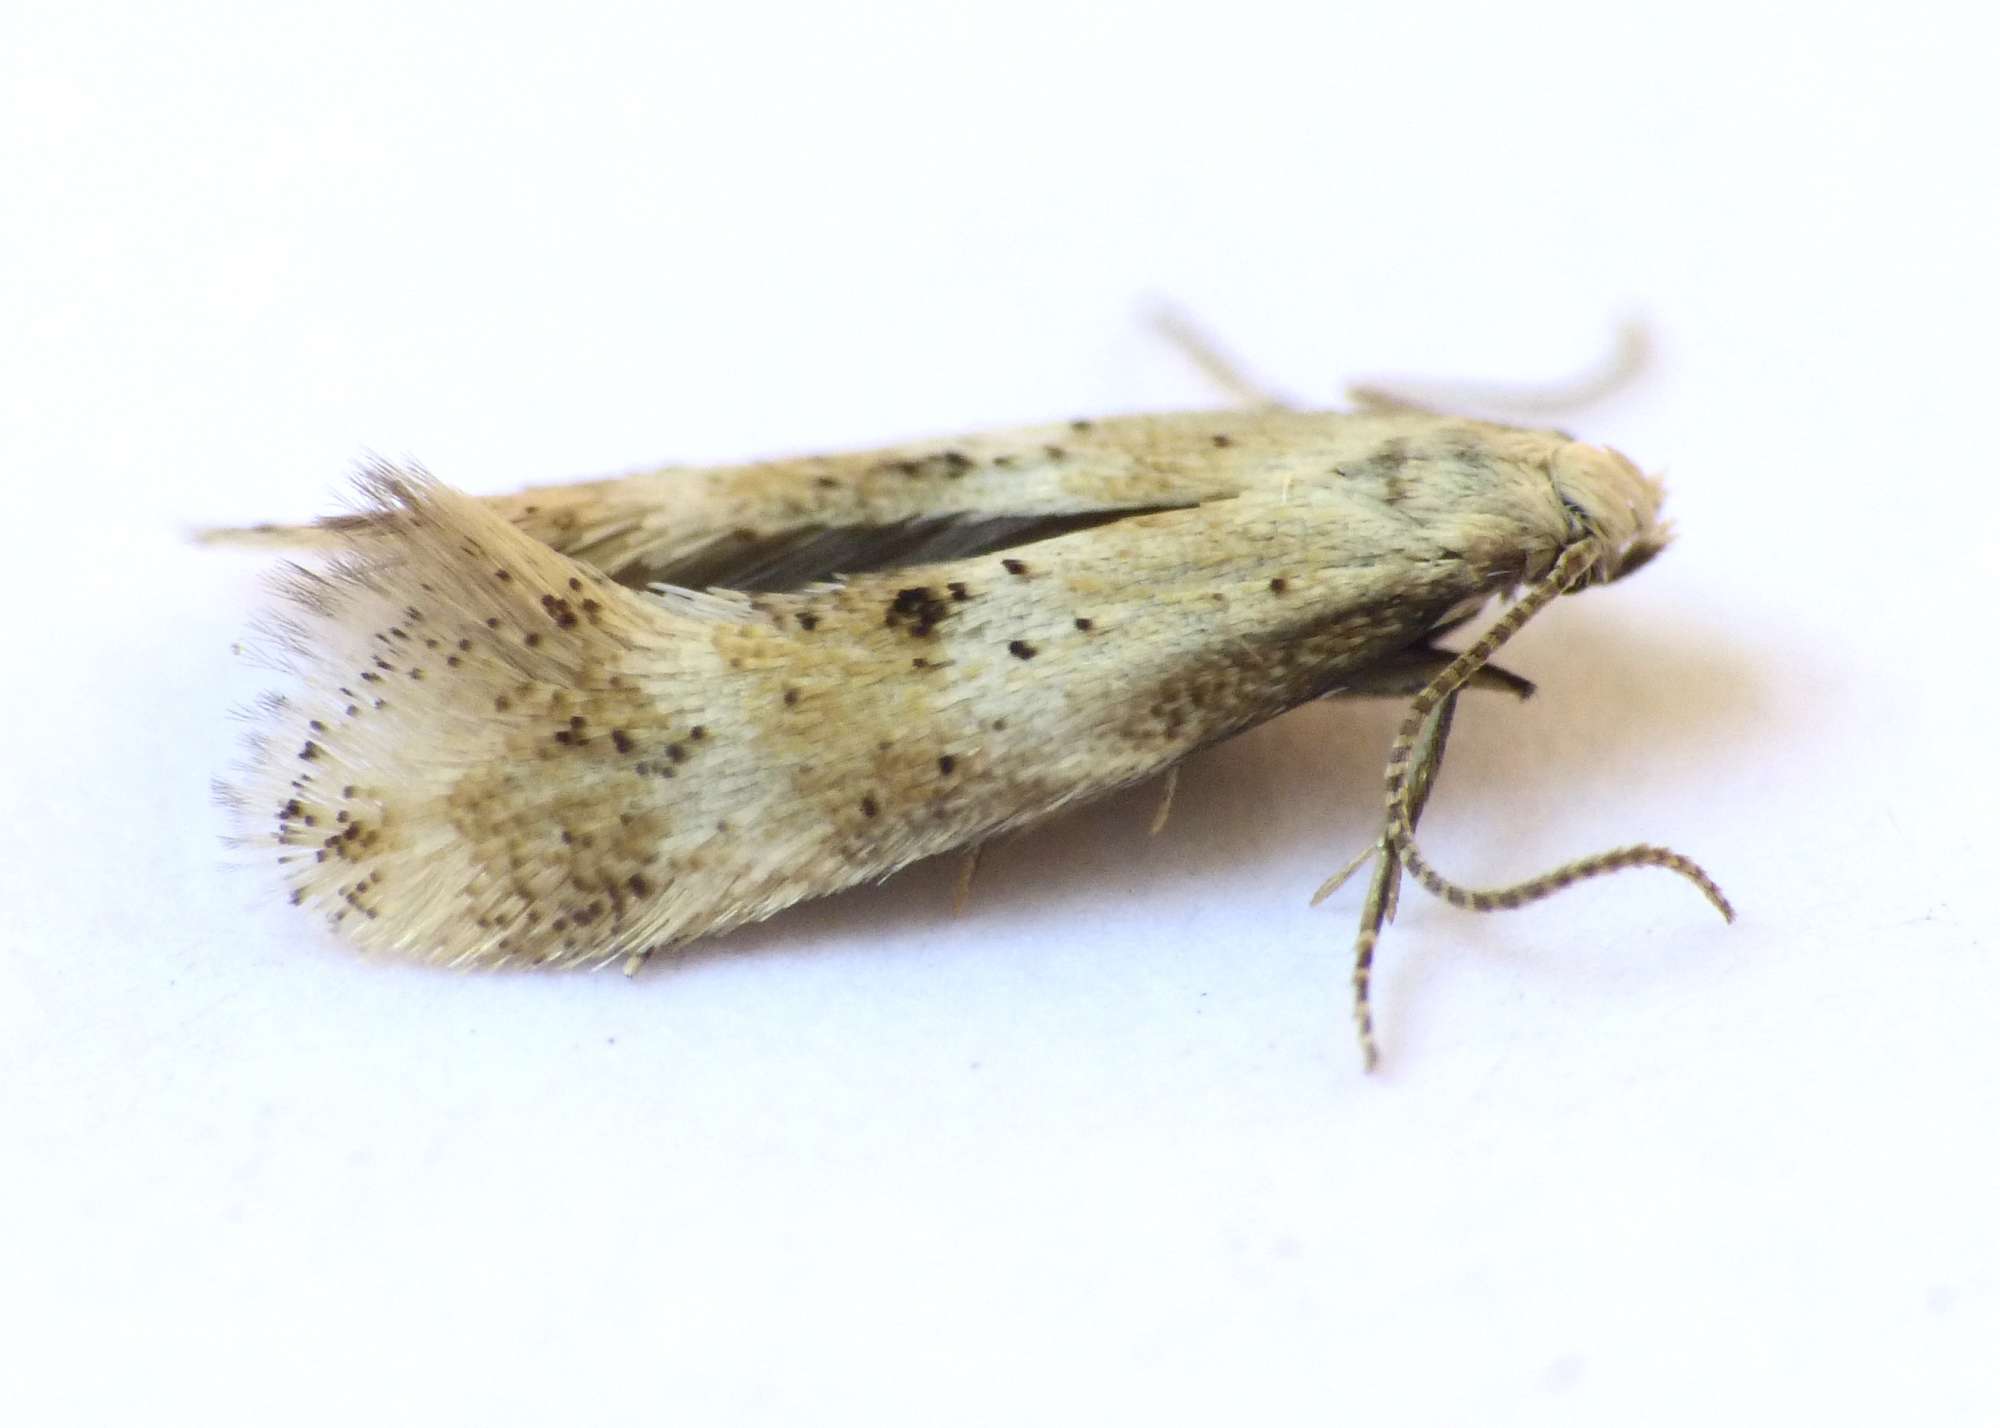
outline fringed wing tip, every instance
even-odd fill
[[[190,527],[185,536],[191,544],[219,548],[265,550],[325,547],[374,526],[386,513],[418,507],[443,485],[419,464],[399,464],[373,456],[363,459],[346,485],[345,511],[305,523],[261,522],[249,525],[210,525]]]

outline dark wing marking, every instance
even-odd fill
[[[645,568],[642,581],[620,574],[628,583],[676,585],[698,590],[719,588],[750,593],[769,593],[793,590],[841,576],[878,572],[909,566],[947,562],[988,554],[1177,507],[1150,505],[1059,515],[926,517],[875,525],[818,526],[786,530],[762,536],[747,531],[719,537],[685,556]]]

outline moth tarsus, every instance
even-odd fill
[[[1414,696],[1385,771],[1383,824],[1355,947],[1355,1014],[1367,1062],[1378,1057],[1368,996],[1376,942],[1394,915],[1404,873],[1446,901],[1476,910],[1518,906],[1587,876],[1645,864],[1680,872],[1728,909],[1702,870],[1664,848],[1623,848],[1497,892],[1462,889],[1431,869],[1414,842],[1462,688],[1532,689],[1488,661],[1509,636],[1564,590],[1630,574],[1664,543],[1659,486],[1618,453],[1548,432],[1400,409],[1344,414],[1265,408],[1078,421],[859,453],[657,473],[473,500],[412,469],[371,468],[362,510],[318,527],[256,534],[332,550],[336,561],[283,578],[286,608],[270,627],[298,686],[263,711],[257,745],[228,790],[242,840],[271,858],[293,897],[361,946],[463,965],[625,963],[947,851],[962,853],[961,906],[982,843],[1118,789],[1164,777],[1155,825],[1165,822],[1179,763],[1199,749],[1319,697]],[[1462,655],[1433,643],[1524,583],[1527,592]]]
[[[1148,828],[1148,837],[1158,837],[1165,829],[1168,824],[1179,780],[1180,766],[1176,764],[1167,769],[1161,779],[1158,802]]]
[[[953,909],[954,915],[962,916],[969,910],[974,883],[984,848],[984,843],[975,842],[963,850],[959,857],[959,862],[954,882]]]

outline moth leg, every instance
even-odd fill
[[[1429,729],[1420,737],[1411,818],[1413,827],[1429,796],[1455,709],[1455,692],[1440,706],[1437,717],[1443,723],[1433,731]],[[1376,839],[1320,885],[1311,897],[1309,905],[1316,907],[1343,887],[1362,867],[1386,847],[1386,835]],[[1516,693],[1525,700],[1535,687],[1527,680],[1495,669],[1495,686]],[[1354,695],[1405,692],[1398,689],[1357,689],[1340,691],[1342,695]],[[1388,920],[1393,921],[1395,910],[1395,893],[1389,895]],[[1438,653],[1440,667],[1451,659],[1448,654]],[[1481,682],[1476,677],[1466,687],[1479,687]]]
[[[1620,324],[1612,352],[1598,364],[1570,381],[1531,386],[1468,383],[1353,383],[1347,389],[1348,401],[1361,410],[1414,412],[1436,415],[1452,412],[1483,411],[1521,421],[1554,418],[1592,406],[1631,386],[1653,364],[1654,346],[1649,329],[1638,321]]]
[[[1180,766],[1176,764],[1169,768],[1163,776],[1161,797],[1149,827],[1149,837],[1157,837],[1166,827],[1177,788]]]
[[[1455,653],[1426,645],[1385,659],[1356,676],[1326,697],[1414,697],[1444,672],[1456,657]],[[1485,664],[1468,677],[1464,687],[1512,694],[1524,700],[1532,696],[1536,686],[1529,680],[1493,663]]]
[[[633,977],[644,967],[651,957],[653,949],[649,947],[632,954],[625,961],[622,968],[623,975],[629,978]]]
[[[1384,842],[1380,837],[1365,847],[1319,886],[1309,901],[1309,906],[1316,907],[1343,887],[1362,866],[1383,850]]]
[[[1438,407],[1399,393],[1384,386],[1362,383],[1349,383],[1344,394],[1349,405],[1359,412],[1384,413],[1408,413],[1418,415],[1437,416],[1443,414]]]
[[[1426,647],[1374,666],[1353,683],[1323,697],[1330,698],[1413,696],[1451,664],[1453,653]],[[1463,688],[1511,693],[1524,701],[1536,691],[1533,682],[1489,662],[1469,677]],[[1343,887],[1359,869],[1385,847],[1385,839],[1378,838],[1319,886],[1308,904],[1316,907]],[[1413,825],[1428,794],[1442,751],[1442,735],[1438,736],[1435,752],[1425,755],[1417,765],[1423,781],[1411,820]],[[1395,892],[1390,892],[1388,918],[1393,921],[1395,910]]]
[[[1455,715],[1458,691],[1454,691],[1443,699],[1432,713],[1419,736],[1405,800],[1406,816],[1413,831],[1430,797]],[[1386,922],[1393,923],[1396,916],[1400,886],[1400,860],[1384,858],[1383,862],[1393,865],[1397,871],[1388,876],[1384,912]]]
[[[1395,919],[1402,869],[1386,835],[1368,851],[1375,857],[1374,871],[1363,904],[1356,944],[1353,977],[1354,1013],[1365,1069],[1372,1070],[1380,1060],[1374,1033],[1370,995],[1373,955],[1383,926]],[[1404,806],[1409,825],[1414,827],[1428,801],[1443,754],[1455,712],[1458,690],[1444,697],[1429,714],[1417,738],[1413,765],[1414,773],[1404,791]]]
[[[1222,353],[1213,340],[1182,313],[1170,307],[1160,306],[1151,313],[1150,322],[1156,333],[1174,347],[1235,404],[1250,409],[1291,409],[1293,404],[1260,386],[1234,361]]]
[[[1435,750],[1426,755],[1434,718],[1506,641],[1561,592],[1584,577],[1603,554],[1593,542],[1575,543],[1564,552],[1548,575],[1529,590],[1477,641],[1418,693],[1395,738],[1385,776],[1386,845],[1395,860],[1432,894],[1457,907],[1478,911],[1515,908],[1552,894],[1576,882],[1631,867],[1656,865],[1689,879],[1728,921],[1734,921],[1733,909],[1715,882],[1698,864],[1671,849],[1639,844],[1576,860],[1525,882],[1490,890],[1469,889],[1449,881],[1429,865],[1414,844],[1416,790],[1426,788],[1436,772]],[[1357,946],[1357,969],[1370,960],[1381,920],[1365,920]],[[1364,1058],[1370,1058],[1372,1045],[1364,1031]]]
[[[954,888],[953,907],[954,915],[963,916],[968,909],[974,880],[983,850],[984,843],[974,843],[962,853]]]
[[[1455,656],[1450,652],[1426,646],[1377,665],[1350,684],[1325,696],[1331,698],[1414,696],[1450,665]],[[1533,682],[1489,662],[1467,679],[1464,688],[1510,693],[1524,701],[1536,691]],[[1319,886],[1308,905],[1316,907],[1335,893],[1385,847],[1385,838],[1378,838]],[[1421,781],[1411,819],[1413,827],[1428,796],[1442,752],[1444,734],[1439,733],[1433,744],[1426,742],[1417,766]],[[1387,895],[1387,920],[1394,921],[1399,875]],[[1447,731],[1451,713],[1444,714]]]

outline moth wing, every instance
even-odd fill
[[[841,575],[968,558],[1156,511],[1181,508],[1240,494],[1246,483],[1226,473],[1146,460],[1114,445],[1097,452],[1071,450],[1041,438],[1069,430],[1051,428],[967,440],[950,448],[918,447],[718,468],[674,468],[611,479],[540,487],[483,499],[484,506],[545,545],[635,587],[663,584],[760,592],[793,589]],[[227,544],[352,550],[365,547],[380,512],[360,509],[307,526],[273,525],[203,532],[202,539]]]

